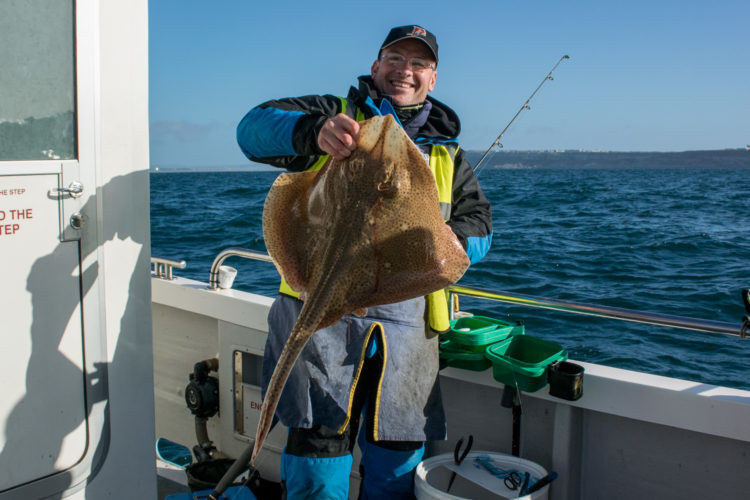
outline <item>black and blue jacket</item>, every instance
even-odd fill
[[[368,118],[390,112],[395,115],[389,101],[379,94],[370,76],[360,76],[358,88],[351,87],[346,100],[332,95],[313,95],[268,101],[250,110],[239,123],[237,130],[237,141],[242,151],[249,160],[293,171],[304,171],[313,167],[324,153],[317,147],[317,136],[325,121],[343,111],[353,118],[359,115]],[[449,225],[463,245],[472,264],[479,261],[489,250],[492,236],[492,222],[491,207],[480,187],[474,173],[457,141],[460,130],[460,122],[455,112],[444,104],[428,95],[425,105],[428,115],[420,119],[419,115],[403,125],[405,130],[419,148],[428,155],[435,146],[441,146],[453,152],[453,181],[450,204],[444,215]]]

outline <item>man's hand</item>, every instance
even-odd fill
[[[317,137],[317,142],[320,149],[338,160],[342,160],[350,156],[356,147],[356,141],[359,135],[360,128],[357,122],[345,114],[340,113],[335,116],[326,120]]]

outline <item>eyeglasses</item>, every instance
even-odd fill
[[[386,53],[381,55],[380,59],[400,69],[404,68],[408,60],[411,67],[414,72],[422,72],[428,69],[435,69],[435,65],[422,58],[416,57],[409,58],[397,53]]]

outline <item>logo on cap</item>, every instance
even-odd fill
[[[410,35],[413,36],[420,36],[425,37],[426,35],[426,31],[425,29],[418,26],[414,26],[412,31]]]

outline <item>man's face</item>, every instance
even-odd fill
[[[412,58],[419,58],[428,62],[434,67],[436,63],[428,47],[422,42],[410,39],[401,41],[382,50],[381,57],[372,64],[371,75],[377,88],[381,93],[389,95],[395,105],[406,106],[420,103],[424,101],[428,93],[434,89],[437,75],[437,70],[428,67],[422,71],[415,71],[410,62]],[[383,58],[389,54],[397,54],[407,59],[405,64],[394,64]]]

